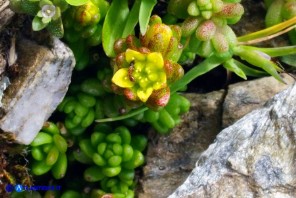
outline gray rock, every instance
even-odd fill
[[[0,52],[0,76],[2,76],[3,72],[4,74],[5,68],[7,63],[5,62],[7,62],[2,54]],[[1,49],[1,44],[0,47]]]
[[[159,198],[166,197],[174,191],[186,178],[194,167],[196,161],[202,152],[211,144],[221,127],[221,122],[220,118],[222,109],[222,103],[224,95],[224,91],[216,91],[209,94],[184,94],[191,102],[190,113],[183,116],[184,122],[180,125],[173,129],[169,136],[163,136],[151,137],[151,139],[146,156],[147,162],[144,168],[143,176],[140,181],[141,185],[141,189],[137,196],[140,198],[146,198],[157,197]]]
[[[280,83],[275,79],[271,77],[267,77],[256,80],[233,84],[228,87],[227,96],[226,94],[225,100],[223,104],[223,114],[222,127],[224,128],[232,124],[239,119],[251,111],[258,108],[263,106],[265,102],[279,92],[285,89],[296,80],[287,74],[281,74],[282,78],[287,84]]]
[[[295,119],[296,115],[296,83],[288,89],[278,94],[261,109],[255,110],[243,117],[233,125],[223,130],[217,137],[215,141],[201,156],[197,163],[195,168],[186,180],[169,198],[198,197],[242,197],[246,198],[259,197],[270,198],[291,197],[295,197],[296,193],[296,163],[295,159],[296,153],[296,123]]]
[[[0,129],[3,131],[13,133],[17,141],[24,144],[28,144],[33,140],[45,121],[46,121],[62,100],[65,95],[71,80],[71,76],[75,61],[73,54],[69,48],[65,46],[62,42],[55,38],[52,41],[52,45],[50,48],[42,46],[27,40],[19,40],[17,43],[17,50],[18,58],[16,63],[19,69],[19,75],[12,79],[11,84],[6,90],[2,101],[3,105],[2,114],[0,122]]]
[[[0,0],[0,33],[8,23],[9,24],[10,20],[11,22],[13,15],[14,17],[14,13],[9,7],[9,0]]]
[[[146,158],[147,162],[141,180],[141,187],[137,196],[141,198],[156,197],[160,198],[169,196],[186,178],[191,170],[195,167],[195,163],[198,159],[203,151],[205,151],[214,140],[217,134],[223,128],[222,124],[226,125],[225,123],[231,124],[253,110],[262,107],[272,97],[277,93],[284,90],[295,82],[293,78],[286,74],[281,75],[288,84],[283,84],[277,81],[272,76],[251,81],[246,81],[234,84],[229,86],[228,91],[221,91],[204,94],[184,94],[190,100],[192,105],[189,113],[183,116],[183,123],[173,129],[170,135],[166,136],[162,136],[150,137],[153,141],[149,144]]]

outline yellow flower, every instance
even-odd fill
[[[112,79],[113,83],[120,87],[130,89],[142,102],[146,102],[154,90],[157,90],[166,86],[167,79],[166,74],[164,68],[164,61],[162,55],[158,52],[154,52],[145,54],[131,49],[127,49],[125,53],[125,59],[129,66],[130,67],[118,69],[114,75]]]

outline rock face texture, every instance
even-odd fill
[[[166,197],[174,191],[187,177],[193,168],[196,161],[202,152],[211,144],[220,128],[220,122],[219,118],[222,110],[222,103],[224,91],[218,91],[208,94],[199,95],[193,94],[186,94],[186,96],[192,103],[190,113],[183,116],[184,123],[176,127],[170,135],[166,136],[153,137],[152,139],[158,141],[149,143],[146,159],[147,159],[147,164],[144,168],[144,176],[141,181],[143,192],[139,193],[138,197],[142,198],[161,197]]]
[[[16,51],[18,55],[17,64],[20,70],[20,74],[11,80],[11,84],[4,93],[2,110],[0,118],[0,129],[5,132],[9,132],[14,134],[17,141],[24,144],[29,144],[34,138],[45,122],[56,108],[63,98],[66,93],[69,84],[71,80],[71,76],[75,61],[74,57],[70,49],[57,39],[53,38],[50,47],[41,46],[28,40],[21,40],[17,41],[17,46]]]
[[[286,84],[280,83],[275,79],[271,77],[263,78],[259,80],[250,81],[243,83],[239,83],[230,85],[227,92],[223,106],[222,125],[222,129],[232,124],[239,119],[251,111],[264,105],[264,103],[277,93],[282,90],[283,90],[293,83],[295,79],[287,74],[282,74],[282,77]]]
[[[229,127],[220,132],[215,141],[200,157],[193,171],[183,184],[170,196],[170,198],[197,197],[237,197],[252,198],[269,197],[273,198],[284,197],[295,197],[296,193],[296,163],[295,159],[296,153],[296,83],[288,89],[278,94],[262,108],[251,112]]]
[[[10,10],[9,5],[9,0],[0,0],[0,32],[5,26],[5,25],[9,23],[14,15],[14,12]]]
[[[223,129],[223,125],[230,125],[246,114],[257,108],[263,107],[264,104],[277,93],[287,88],[296,81],[290,76],[286,74],[281,76],[287,84],[280,83],[272,77],[268,77],[256,80],[243,82],[235,84],[229,86],[228,90],[223,90],[205,94],[184,94],[191,102],[191,108],[189,113],[183,116],[184,122],[177,127],[167,136],[151,137],[154,141],[148,146],[146,165],[143,172],[143,176],[141,180],[141,189],[139,189],[138,197],[143,198],[147,198],[154,197],[163,198],[167,197],[174,192],[177,187],[183,183],[191,171],[195,166],[196,161],[200,158],[202,152],[206,150],[210,144],[212,144],[218,133]],[[260,144],[260,142],[255,143]]]

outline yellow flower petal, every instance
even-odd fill
[[[139,53],[141,52],[134,51],[136,50],[127,49],[125,53],[125,57],[127,62],[129,63],[136,60],[139,61],[144,61],[146,57],[144,56],[146,55]]]
[[[163,68],[164,64],[164,61],[162,56],[161,53],[157,52],[154,52],[147,55],[147,62],[153,63],[153,66],[159,68]]]
[[[153,88],[147,88],[146,90],[142,89],[138,89],[137,91],[137,95],[142,102],[146,102],[148,98],[149,98],[153,91]]]
[[[157,90],[163,87],[165,85],[158,82],[157,82],[153,85],[153,89],[156,90]]]
[[[166,74],[164,72],[159,74],[159,78],[158,82],[162,83],[166,83],[167,81]]]
[[[133,82],[129,79],[128,72],[128,68],[122,68],[120,69],[116,72],[112,78],[112,82],[118,86],[124,88],[130,88],[134,86],[134,82]]]

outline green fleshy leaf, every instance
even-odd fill
[[[42,18],[41,18],[37,16],[35,16],[32,22],[32,29],[35,31],[39,31],[45,28],[47,24],[46,24],[42,22]]]
[[[60,17],[59,19],[55,20],[53,20],[48,24],[47,29],[52,35],[58,37],[58,38],[62,38],[64,34],[64,31],[62,21]]]
[[[65,0],[67,3],[73,6],[80,6],[85,4],[90,0]]]
[[[281,77],[276,70],[281,71],[281,70],[276,64],[269,60],[259,54],[257,50],[246,50],[242,47],[238,47],[234,48],[234,54],[239,56],[241,59],[245,60],[251,64],[260,68],[261,68],[271,75],[276,79],[279,81],[284,83],[283,79]]]
[[[257,77],[263,77],[268,75],[265,71],[261,71],[250,67],[236,60],[234,60],[235,64],[248,76]]]
[[[133,33],[135,27],[138,22],[139,18],[139,14],[141,2],[140,0],[136,0],[128,16],[125,27],[123,31],[122,38],[124,38],[129,35]]]
[[[229,59],[231,60],[226,61],[223,65],[226,69],[233,72],[237,75],[245,80],[247,80],[246,74],[245,74],[243,70],[238,67],[238,66],[234,61],[234,59]]]
[[[40,17],[41,19],[43,16],[41,10],[40,12],[39,10],[36,16]]]
[[[55,15],[51,18],[54,20],[56,20],[61,17],[61,11],[59,7],[56,7]]]
[[[21,1],[20,5],[19,9],[20,8],[21,13],[25,13],[30,15],[35,16],[40,9],[39,4],[38,2],[37,2]],[[14,6],[13,5],[15,4],[11,4],[14,9]],[[12,0],[11,2],[13,2]]]
[[[51,18],[42,18],[42,24],[43,22],[46,26],[51,20]]]
[[[121,37],[123,30],[124,29],[129,12],[128,4],[128,0],[114,0],[111,5],[106,15],[103,26],[102,34],[102,38],[103,48],[107,56],[112,57],[116,56],[115,55],[114,48],[113,49],[114,43],[115,41]]]
[[[149,22],[152,11],[157,2],[156,0],[142,0],[140,7],[139,15],[139,19],[140,31],[143,36],[146,32]]]
[[[269,27],[273,25],[278,24],[283,21],[282,14],[282,7],[283,7],[285,2],[284,1],[280,1],[276,0],[278,1],[273,1],[269,7],[268,8],[265,19],[265,23],[267,27]]]
[[[271,57],[287,56],[290,55],[296,54],[296,47],[294,44],[293,46],[275,47],[269,48],[265,48],[250,46],[240,46],[246,50],[253,50],[260,51],[264,53],[265,53]]]
[[[281,59],[282,62],[286,64],[291,66],[296,67],[296,55],[295,54],[291,55],[283,56]]]
[[[39,5],[41,8],[46,5],[53,5],[53,3],[49,0],[41,0],[39,3]]]

